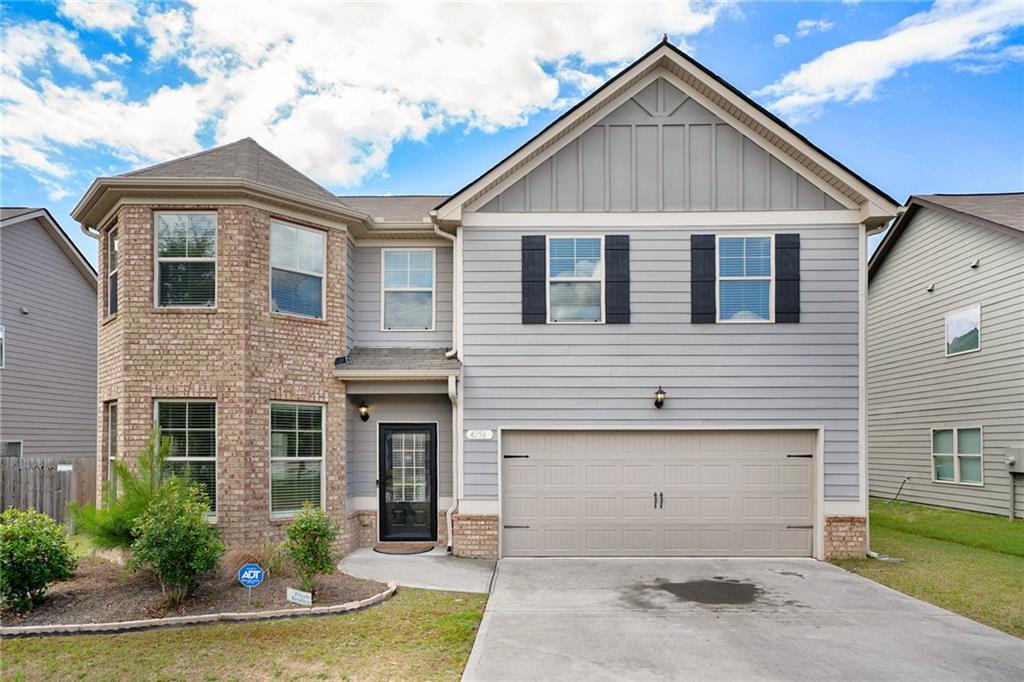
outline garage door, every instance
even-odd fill
[[[812,431],[504,431],[502,435],[502,554],[506,556],[806,556],[812,555],[813,525],[812,467],[816,433]]]

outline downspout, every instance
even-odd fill
[[[460,267],[459,260],[456,253],[456,247],[457,241],[456,237],[442,230],[436,222],[436,216],[432,213],[431,217],[433,230],[436,235],[445,239],[452,243],[453,258],[453,309],[452,334],[452,345],[450,350],[445,353],[447,358],[457,358],[459,354],[458,342],[460,321],[458,313],[460,298],[460,290],[459,281]]]
[[[449,374],[448,381],[448,396],[452,405],[452,427],[453,431],[452,452],[452,469],[453,475],[452,498],[446,513],[447,551],[451,554],[453,547],[453,515],[457,507],[458,497],[458,483],[459,479],[458,462],[459,442],[460,444],[458,425],[459,421],[458,409],[457,378]]]
[[[453,515],[457,508],[459,496],[459,454],[461,443],[459,428],[459,400],[456,376],[448,376],[448,394],[452,407],[452,475],[452,500],[446,511],[447,550],[450,554],[453,549]],[[460,350],[458,342],[461,322],[459,313],[461,300],[460,274],[461,272],[459,255],[457,251],[457,238],[441,229],[437,223],[436,212],[431,211],[432,228],[436,235],[451,242],[453,255],[453,302],[452,347],[445,355],[449,358],[458,358]]]

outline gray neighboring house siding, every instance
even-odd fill
[[[706,228],[636,227],[625,214],[619,227],[585,230],[587,234],[629,234],[631,242],[631,324],[522,324],[520,296],[520,239],[523,234],[582,234],[581,228],[470,228],[463,230],[464,274],[463,387],[465,429],[493,429],[521,425],[581,426],[824,425],[825,499],[858,499],[858,232],[864,228],[859,224]],[[691,324],[690,237],[692,233],[747,234],[761,232],[801,234],[801,322],[797,324]],[[465,497],[497,498],[499,457],[496,441],[464,441]],[[670,395],[663,409],[654,409],[653,392],[661,384]]]
[[[910,476],[899,499],[997,514],[1008,513],[1009,477],[1004,462],[1007,447],[1024,447],[1024,237],[975,224],[945,211],[923,207],[914,214],[897,242],[871,278],[868,300],[868,372],[869,494],[891,499],[906,475]],[[950,426],[982,426],[983,436],[984,487],[931,482],[931,428]],[[978,303],[982,306],[981,351],[951,357],[945,357],[945,314]],[[1016,515],[1024,517],[1024,490],[1017,491]],[[981,259],[977,270],[968,267],[975,258]],[[934,292],[925,291],[934,282]]]
[[[39,218],[6,224],[0,231],[0,324],[4,325],[6,362],[0,373],[0,441],[23,441],[22,456],[61,459],[96,455],[96,364],[97,360],[96,281],[86,277],[54,239]]]

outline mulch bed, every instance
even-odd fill
[[[248,590],[240,585],[235,577],[227,578],[215,570],[203,578],[195,591],[176,609],[168,608],[157,581],[150,574],[129,572],[113,561],[98,555],[81,557],[76,573],[67,581],[51,585],[43,603],[22,616],[5,612],[0,617],[3,626],[16,626],[99,623],[227,612],[248,612],[301,607],[286,600],[286,587],[299,588],[299,582],[289,571],[268,575],[259,587],[253,589],[251,607],[248,603]],[[368,598],[385,590],[385,584],[353,577],[336,571],[333,575],[318,577],[313,606],[329,606]]]

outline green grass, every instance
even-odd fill
[[[862,559],[841,560],[836,563],[846,569],[910,595],[1024,639],[1024,563],[1021,559],[1021,536],[1024,532],[1024,520],[1011,523],[1007,520],[968,512],[937,509],[909,503],[886,504],[872,499],[870,522],[871,549],[881,554],[904,559],[899,563]]]
[[[123,634],[5,639],[0,645],[0,671],[4,680],[101,679],[162,680],[217,680],[340,679],[373,680],[396,679],[432,680],[459,679],[468,658],[486,602],[486,595],[435,592],[402,588],[390,601],[368,610],[346,615],[149,630]]]

